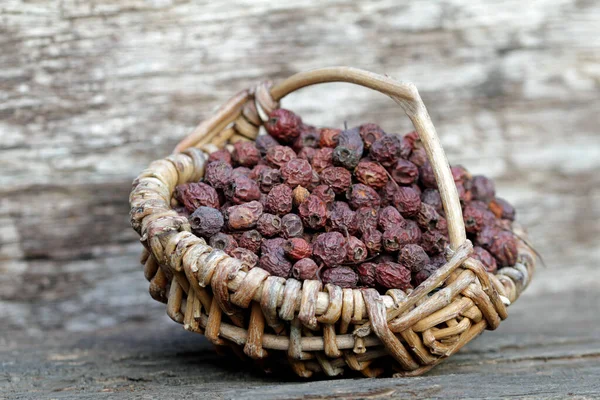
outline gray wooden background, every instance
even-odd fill
[[[132,179],[152,160],[167,155],[179,139],[236,92],[263,79],[281,79],[301,70],[334,65],[350,65],[414,82],[420,90],[451,161],[496,178],[499,194],[514,203],[546,265],[498,331],[485,335],[428,378],[370,383],[374,395],[420,393],[422,387],[438,387],[426,396],[461,395],[473,377],[508,394],[540,394],[536,388],[513,392],[530,384],[545,387],[549,396],[598,394],[596,380],[600,375],[600,268],[600,2],[591,0],[487,1],[285,1],[90,0],[86,1],[3,0],[0,4],[0,349],[0,388],[13,395],[48,390],[77,397],[102,391],[134,391],[157,395],[165,381],[185,395],[207,387],[224,397],[246,394],[279,397],[276,380],[241,371],[212,355],[206,343],[167,320],[163,306],[151,301],[137,259],[140,246],[128,224],[128,194]],[[282,105],[300,112],[309,123],[339,126],[375,120],[390,132],[409,131],[409,121],[389,98],[351,85],[331,84],[306,89],[285,99]],[[551,358],[583,371],[581,383],[557,373],[531,373],[547,363]],[[488,374],[513,374],[520,368],[530,374],[511,385],[494,384]],[[291,398],[316,387],[299,385],[285,386]],[[458,371],[467,377],[454,386],[443,378]],[[344,381],[321,387],[334,393],[347,387]],[[247,392],[235,391],[252,386],[273,385]],[[229,385],[199,386],[215,380]],[[101,370],[102,379],[86,367]]]

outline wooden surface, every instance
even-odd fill
[[[528,395],[535,397],[600,396],[598,385],[600,257],[600,133],[600,3],[593,1],[559,0],[476,2],[472,1],[286,2],[247,1],[205,2],[158,0],[67,1],[7,0],[0,3],[0,386],[0,397],[34,397],[36,389],[51,397],[94,397],[104,390],[160,397],[176,394],[227,398],[257,395],[267,398],[311,396],[347,397],[344,391],[360,396],[465,397]],[[139,245],[127,219],[127,198],[132,179],[151,161],[168,153],[177,141],[230,96],[264,78],[280,79],[298,71],[329,65],[351,65],[417,83],[451,162],[497,178],[499,194],[516,204],[519,218],[546,261],[528,291],[509,311],[510,317],[496,332],[486,333],[451,360],[420,379],[277,384],[279,378],[238,371],[238,364],[213,355],[205,341],[187,332],[164,316],[164,307],[151,301],[137,259]],[[309,123],[339,126],[373,120],[392,132],[406,132],[411,124],[390,98],[348,85],[334,84],[306,89],[285,99],[283,105],[300,112]]]

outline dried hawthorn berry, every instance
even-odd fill
[[[284,238],[302,237],[304,233],[304,229],[301,218],[298,215],[289,213],[283,216],[281,222],[282,220],[282,226],[281,233]]]
[[[365,148],[369,149],[375,141],[379,139],[385,135],[385,133],[381,127],[374,123],[367,123],[359,126],[359,133],[364,143]]]
[[[357,229],[356,216],[355,212],[351,210],[347,203],[338,201],[335,201],[332,206],[329,215],[328,225],[331,230],[338,231],[345,234],[349,233],[351,234],[355,233]]]
[[[398,190],[399,186],[396,182],[392,180],[388,180],[386,184],[379,192],[381,200],[382,205],[386,206],[389,205],[394,205],[393,200],[395,195]]]
[[[368,254],[368,250],[365,244],[361,240],[354,236],[350,236],[347,240],[348,244],[348,251],[346,257],[346,261],[352,263],[358,263],[363,261],[367,258]]]
[[[282,226],[282,222],[280,217],[276,215],[268,213],[263,213],[257,222],[257,231],[263,236],[268,237],[272,237],[279,234],[281,230]]]
[[[495,186],[492,180],[482,175],[478,175],[473,177],[471,184],[471,192],[474,199],[483,201],[487,203],[492,200],[495,196]]]
[[[398,227],[405,227],[405,220],[400,213],[395,207],[391,206],[387,206],[379,211],[378,224],[382,231],[385,231],[397,226]]]
[[[354,270],[348,267],[338,267],[336,268],[329,268],[323,271],[322,275],[321,273],[322,282],[326,284],[330,284],[338,286],[342,288],[355,288],[358,282],[358,276]]]
[[[252,168],[250,175],[249,173],[249,178],[254,179],[252,180],[258,181],[260,174],[267,169],[271,169],[268,165],[264,164],[259,164]]]
[[[443,205],[439,191],[435,189],[428,188],[423,191],[421,195],[421,201],[434,207],[435,210],[439,213],[444,213]]]
[[[384,262],[377,265],[376,272],[376,280],[379,285],[387,289],[398,289],[406,291],[408,289],[412,288],[411,283],[411,273],[409,269],[399,264],[391,262]]]
[[[503,230],[496,226],[495,221],[491,224],[485,224],[481,227],[480,231],[476,234],[474,244],[480,246],[485,248],[489,248],[492,244],[495,239],[499,234]]]
[[[224,219],[222,214],[218,210],[211,207],[201,206],[194,211],[189,218],[190,225],[194,233],[206,238],[219,232],[224,224]]]
[[[261,193],[258,184],[253,180],[243,175],[234,178],[229,184],[225,190],[226,197],[234,203],[239,204],[256,200],[259,200]]]
[[[397,162],[390,167],[390,174],[393,180],[398,183],[404,185],[409,185],[417,181],[419,174],[419,170],[417,166],[411,162],[405,159],[399,158]]]
[[[320,172],[321,183],[330,186],[336,194],[340,194],[345,192],[350,186],[352,181],[352,177],[350,172],[346,169],[341,167],[329,167]]]
[[[320,133],[315,127],[308,125],[301,124],[300,133],[298,137],[294,141],[292,146],[295,151],[299,151],[304,148],[315,148],[319,146],[320,138]]]
[[[426,152],[424,148],[420,147],[413,149],[409,158],[409,162],[410,161],[419,167],[421,167],[424,165],[428,162],[428,157]]]
[[[399,187],[395,193],[393,199],[393,204],[404,217],[410,217],[415,215],[419,212],[420,208],[421,201],[420,196],[412,187]]]
[[[470,182],[472,178],[469,172],[461,165],[455,165],[450,167],[452,176],[453,176],[453,180],[456,182],[461,182],[464,184],[469,183],[467,189],[470,189]]]
[[[310,193],[313,195],[319,198],[325,202],[328,206],[333,204],[333,203],[335,199],[335,193],[331,187],[327,185],[319,185]]]
[[[239,141],[235,143],[234,142],[232,156],[233,160],[237,165],[250,168],[254,167],[258,163],[261,158],[261,154],[253,142],[245,141]]]
[[[231,178],[234,179],[238,177],[243,176],[249,178],[252,174],[252,170],[246,167],[237,167],[232,170]]]
[[[433,265],[437,268],[441,267],[442,266],[447,263],[446,257],[445,257],[444,253],[440,253],[440,254],[430,256],[430,262],[429,264]]]
[[[264,211],[261,203],[257,201],[253,201],[243,204],[229,207],[227,210],[227,219],[229,228],[233,230],[240,230],[252,228],[254,227]]]
[[[347,242],[344,236],[338,232],[326,232],[328,233],[323,233],[317,236],[313,243],[313,253],[316,258],[321,261],[327,266],[332,267],[341,264],[345,259],[347,252]]]
[[[377,264],[368,262],[367,263],[363,263],[359,265],[356,269],[356,271],[359,277],[359,281],[362,286],[369,287],[375,287],[376,283],[376,272]]]
[[[314,156],[317,151],[317,149],[309,147],[303,147],[297,154],[298,159],[302,159],[307,160],[311,164],[314,157]]]
[[[316,150],[313,156],[311,163],[313,170],[319,173],[328,168],[333,166],[333,149],[327,147]]]
[[[286,240],[280,237],[269,239],[264,239],[261,244],[261,254],[272,253],[279,253],[282,258],[285,254],[283,249],[283,245]]]
[[[415,274],[414,279],[415,286],[419,285],[429,278],[433,273],[439,269],[439,267],[433,264],[428,264],[418,272]]]
[[[379,189],[383,188],[389,179],[386,170],[382,166],[377,163],[365,160],[361,160],[358,164],[354,172],[355,177],[359,182],[374,188],[375,189]]]
[[[259,267],[267,271],[272,275],[287,278],[289,277],[292,267],[291,262],[286,259],[281,253],[275,252],[267,252],[260,257],[259,262]]]
[[[438,186],[433,169],[430,163],[426,162],[424,165],[419,168],[419,181],[421,185],[425,188],[430,188],[437,189]]]
[[[495,259],[488,251],[483,248],[479,246],[474,246],[472,255],[471,256],[481,262],[485,268],[487,272],[494,273],[497,271],[497,263]]]
[[[272,165],[280,168],[284,165],[289,161],[293,159],[297,158],[296,153],[289,147],[278,145],[272,147],[268,149],[266,157],[267,162]]]
[[[281,184],[273,187],[267,195],[266,201],[267,205],[267,211],[279,215],[283,215],[289,213],[292,209],[293,204],[293,200],[292,196],[293,192],[291,188],[285,184]]]
[[[201,183],[188,183],[179,185],[175,189],[175,197],[190,213],[194,212],[198,207],[203,206],[217,208],[220,206],[219,197],[215,189],[207,184]]]
[[[324,227],[327,221],[328,213],[326,203],[318,197],[311,194],[298,208],[298,212],[304,226],[316,230]]]
[[[281,108],[274,110],[269,114],[269,119],[263,124],[268,133],[281,143],[290,143],[300,135],[302,121],[300,117],[291,111]]]
[[[416,244],[408,244],[403,247],[400,251],[398,257],[398,263],[403,265],[410,269],[412,273],[416,273],[420,271],[425,266],[430,263],[430,258],[422,247]]]
[[[247,269],[251,269],[258,265],[259,257],[254,253],[248,249],[241,247],[239,247],[232,250],[230,255],[240,261],[243,267]]]
[[[380,163],[383,166],[387,168],[392,166],[397,160],[400,154],[401,144],[400,140],[397,136],[387,134],[374,142],[371,146],[370,151],[370,155],[373,160]]]
[[[302,280],[316,280],[317,276],[318,266],[311,258],[305,258],[298,261],[293,265],[292,270],[292,275],[295,279]]]
[[[315,171],[313,169],[312,174],[312,179],[310,185],[306,188],[310,191],[315,190],[313,189],[320,185],[320,178],[319,174]]]
[[[358,128],[353,128],[342,132],[338,137],[338,145],[334,150],[332,157],[334,165],[338,165],[350,170],[354,169],[358,164],[362,156],[364,149],[364,144],[360,136]]]
[[[377,192],[372,188],[366,185],[358,183],[360,184],[353,184],[347,194],[348,202],[351,208],[356,209],[367,206],[376,208],[380,206],[381,202],[380,198]]]
[[[340,129],[328,128],[320,128],[320,135],[319,146],[323,148],[333,148],[337,147],[338,143],[338,138],[342,131]]]
[[[415,130],[403,136],[401,140],[401,147],[400,156],[405,159],[409,158],[414,148],[420,145],[420,139],[418,134]]]
[[[505,200],[501,198],[495,197],[489,204],[489,208],[494,214],[497,218],[506,219],[514,222],[515,216],[515,209],[510,203]]]
[[[499,265],[503,267],[507,266],[511,266],[516,263],[518,254],[517,241],[511,232],[505,231],[501,231],[495,236],[491,245],[486,248],[496,259]]]
[[[434,207],[426,203],[421,202],[420,209],[415,219],[420,227],[424,230],[438,229],[441,228],[444,230],[447,229],[446,221],[439,214]],[[439,225],[439,224],[443,219],[443,223]]]
[[[209,245],[214,248],[221,250],[230,255],[233,250],[239,246],[232,235],[225,234],[225,233],[220,232],[210,237],[209,241]]]
[[[387,230],[383,232],[383,246],[386,251],[391,252],[395,252],[399,250],[404,246],[408,244],[414,244],[418,242],[420,238],[416,238],[413,230],[400,226],[394,226]]]
[[[260,246],[262,242],[262,235],[256,230],[250,230],[242,233],[239,237],[237,241],[239,246],[247,249],[255,253],[256,253],[260,250]]]
[[[484,224],[486,210],[485,210],[478,206],[471,203],[465,205],[463,212],[463,218],[466,232],[471,233],[476,233],[480,231]]]
[[[373,207],[362,207],[356,210],[356,223],[358,232],[362,234],[368,230],[373,229],[377,229],[378,219],[378,210]]]
[[[285,183],[292,187],[301,186],[309,186],[311,182],[312,178],[312,169],[308,161],[301,159],[297,158],[289,161],[281,167],[281,175]]]
[[[439,232],[434,230],[423,232],[421,245],[426,252],[430,254],[436,254],[444,252],[446,245],[447,247],[448,238]]]
[[[218,189],[222,189],[226,188],[230,181],[232,177],[232,173],[233,169],[232,166],[222,161],[216,161],[208,164],[205,170],[204,180],[214,188]]]
[[[286,255],[290,258],[294,260],[298,260],[311,257],[312,253],[312,249],[311,245],[302,238],[296,237],[288,239],[284,244],[283,248]]]
[[[260,135],[256,137],[255,145],[257,149],[258,149],[262,156],[265,156],[270,148],[271,148],[280,144],[270,135]]]
[[[261,168],[256,179],[260,189],[262,192],[267,193],[275,186],[280,184],[282,180],[280,170],[268,167],[267,167],[265,168]]]
[[[220,150],[215,151],[209,155],[207,162],[210,163],[216,161],[222,161],[226,163],[231,165],[232,163],[232,158],[231,154],[228,150],[224,149],[220,149]]]
[[[292,193],[293,197],[293,204],[296,208],[297,207],[307,199],[310,194],[310,193],[307,189],[302,186],[296,186]]]
[[[455,182],[455,185],[457,190],[458,196],[462,204],[464,204],[471,201],[472,199],[472,193],[471,191],[466,189],[464,184],[462,183],[464,182],[457,181],[459,182]]]
[[[379,253],[382,249],[383,234],[379,231],[375,229],[370,229],[362,233],[362,240],[369,252],[369,254],[374,255]]]

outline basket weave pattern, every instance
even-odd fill
[[[346,368],[362,372],[367,377],[377,376],[392,369],[399,375],[417,375],[427,371],[462,347],[485,329],[496,329],[507,316],[507,306],[516,300],[529,282],[535,267],[534,253],[523,241],[519,242],[517,264],[500,270],[497,275],[487,273],[481,263],[470,256],[472,245],[466,238],[460,203],[447,160],[425,107],[414,85],[352,68],[336,67],[300,73],[275,86],[266,82],[238,93],[180,143],[172,155],[152,163],[134,182],[130,197],[132,226],[139,233],[145,249],[141,259],[152,297],[167,304],[167,314],[187,330],[203,334],[219,348],[226,346],[242,357],[256,359],[265,370],[282,362],[288,364],[296,374],[307,378],[317,371],[332,376],[340,375]],[[192,234],[188,220],[172,210],[172,195],[177,184],[200,180],[203,174],[208,153],[235,141],[255,139],[267,114],[279,106],[279,100],[289,93],[309,85],[335,81],[351,82],[376,90],[394,99],[410,118],[423,143],[435,174],[448,222],[450,248],[447,253],[447,263],[413,291],[389,290],[384,296],[374,289],[346,289],[312,280],[302,282],[273,276],[259,267],[246,271],[237,260],[207,245],[205,240]],[[521,238],[525,237],[523,230],[515,223],[512,230]]]

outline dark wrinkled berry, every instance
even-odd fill
[[[268,167],[261,168],[261,169],[258,173],[257,182],[261,191],[267,194],[275,186],[281,183],[282,181],[280,170]]]
[[[293,203],[293,199],[292,197],[293,193],[292,189],[288,186],[284,184],[280,184],[273,187],[268,194],[266,199],[267,207],[267,211],[279,215],[283,215],[289,213],[292,209]]]
[[[256,139],[255,145],[257,149],[258,149],[262,156],[265,156],[270,148],[271,148],[280,144],[270,135],[259,135]]]
[[[492,200],[495,196],[495,186],[492,180],[482,175],[478,175],[473,177],[471,184],[471,192],[474,199],[483,201],[487,203]]]
[[[359,161],[362,156],[364,149],[364,144],[359,132],[359,128],[357,127],[355,128],[349,129],[342,131],[338,137],[338,145],[335,147],[342,147],[347,149],[357,154]]]
[[[293,159],[297,158],[296,153],[289,147],[278,145],[272,147],[268,149],[266,157],[266,161],[273,166],[280,168],[288,162]]]
[[[233,146],[232,158],[235,163],[240,166],[251,168],[257,164],[261,158],[261,154],[253,142],[245,141],[237,141]]]
[[[262,235],[256,230],[250,230],[242,233],[237,241],[239,246],[247,249],[257,254],[260,249],[260,246],[262,242]]]
[[[484,224],[485,215],[486,211],[480,207],[471,203],[465,205],[463,212],[463,218],[465,226],[465,230],[469,233],[476,233],[480,231]]]
[[[333,166],[333,149],[325,147],[317,150],[314,154],[311,163],[312,167],[316,172],[320,173],[325,169]]]
[[[220,232],[210,237],[209,241],[209,245],[214,248],[221,250],[230,255],[233,250],[239,246],[232,235],[225,234],[225,233]]]
[[[440,254],[430,256],[430,260],[429,264],[433,265],[437,268],[441,267],[447,263],[446,257],[444,253],[440,253]]]
[[[438,187],[434,172],[432,167],[430,163],[426,162],[424,165],[419,168],[419,181],[422,186],[426,188],[431,188],[435,189]]]
[[[409,158],[414,148],[420,145],[420,139],[418,134],[415,130],[403,136],[401,140],[401,147],[400,156],[405,159]]]
[[[347,242],[344,236],[338,232],[326,232],[328,233],[323,233],[316,237],[313,244],[313,253],[315,257],[329,267],[335,266],[341,264],[345,259],[347,252]]]
[[[379,211],[378,221],[378,225],[382,231],[385,231],[393,228],[394,227],[405,227],[405,220],[400,213],[395,207],[391,206],[387,206]]]
[[[386,251],[391,252],[395,252],[400,250],[404,246],[408,244],[414,244],[419,242],[420,238],[420,232],[418,237],[413,229],[407,229],[401,226],[394,226],[387,230],[383,232],[383,246]]]
[[[492,245],[494,240],[502,230],[496,226],[495,221],[491,224],[485,224],[481,227],[480,231],[476,234],[474,244],[482,247],[487,248]]]
[[[230,254],[233,257],[239,260],[244,268],[251,269],[258,265],[259,257],[254,253],[248,249],[241,247],[239,247],[232,250]]]
[[[233,230],[240,230],[252,228],[254,227],[264,211],[261,203],[257,201],[253,201],[251,202],[230,207],[227,210],[227,220],[229,228]]]
[[[319,198],[325,202],[328,206],[332,205],[335,199],[335,193],[331,187],[327,185],[318,185],[311,193],[311,194]]]
[[[307,160],[308,162],[312,164],[312,161],[317,151],[317,149],[309,147],[304,147],[297,153],[297,157],[301,159]]]
[[[359,126],[359,133],[364,143],[365,148],[369,149],[375,141],[379,139],[385,135],[385,133],[381,127],[374,123],[367,123]]]
[[[311,257],[312,253],[312,249],[311,245],[302,238],[296,237],[288,239],[284,244],[283,248],[286,255],[290,258],[294,260],[298,260]]]
[[[232,170],[231,178],[234,179],[241,176],[249,178],[252,174],[252,170],[246,167],[237,167]]]
[[[516,263],[518,254],[517,241],[511,232],[505,231],[500,231],[494,238],[493,243],[485,248],[496,258],[499,265],[503,267],[507,266],[511,266]]]
[[[506,219],[514,222],[516,212],[514,207],[504,199],[496,197],[496,198],[492,200],[489,204],[489,208],[494,214],[497,218]]]
[[[423,191],[421,195],[421,201],[434,207],[435,210],[439,213],[444,213],[443,205],[439,191],[435,189],[428,188]]]
[[[373,207],[362,207],[356,210],[356,224],[358,232],[362,234],[368,230],[373,229],[377,229],[378,219],[378,210]]]
[[[396,182],[392,180],[388,180],[386,184],[379,192],[382,206],[386,206],[394,204],[393,200],[395,195],[398,190],[399,186]]]
[[[426,203],[421,202],[420,209],[415,219],[421,228],[424,230],[438,229],[441,228],[445,230],[447,227],[445,219],[443,219],[435,209],[434,207]],[[438,228],[438,224],[443,220],[442,224]]]
[[[497,271],[497,263],[495,259],[488,251],[483,248],[479,246],[474,246],[472,255],[470,256],[478,260],[482,263],[485,268],[487,272],[494,273]]]
[[[464,183],[459,181],[454,183],[456,184],[455,185],[457,190],[458,196],[462,204],[464,204],[471,201],[472,199],[472,193],[471,191],[466,189]]]
[[[234,203],[239,204],[252,201],[259,200],[261,193],[258,184],[253,180],[245,176],[238,176],[231,181],[225,190],[226,197]]]
[[[320,185],[320,178],[319,174],[315,171],[313,169],[312,174],[312,179],[310,185],[306,188],[310,191],[315,190],[313,189]]]
[[[319,146],[326,148],[333,148],[337,147],[338,143],[338,138],[342,131],[340,129],[328,128],[320,128],[320,137]]]
[[[318,197],[311,194],[298,208],[298,212],[304,226],[316,230],[324,227],[327,221],[328,213],[326,203]]]
[[[332,206],[329,215],[328,225],[331,230],[338,231],[345,234],[348,233],[353,234],[357,229],[356,216],[355,212],[351,210],[347,203],[338,201],[335,201]]]
[[[332,188],[335,193],[338,194],[344,193],[350,186],[352,182],[352,178],[351,174],[347,169],[340,167],[328,167],[320,173],[321,183],[327,185]]]
[[[411,162],[405,159],[399,158],[397,162],[390,167],[390,173],[394,181],[400,184],[405,185],[409,185],[417,181],[419,174],[419,170],[417,166]]]
[[[231,154],[228,150],[224,149],[220,149],[210,154],[207,161],[209,163],[216,161],[222,161],[226,163],[231,165],[232,163],[232,158]]]
[[[386,171],[380,164],[365,160],[361,160],[358,164],[354,172],[355,177],[359,182],[378,190],[384,187],[388,181],[388,176]]]
[[[359,281],[362,286],[367,287],[374,287],[376,284],[376,272],[377,264],[368,262],[367,263],[363,263],[359,265],[356,269],[356,271],[359,277]]]
[[[428,231],[422,234],[422,240],[421,245],[425,251],[429,254],[436,254],[444,252],[448,242],[448,238],[444,235],[436,230]]]
[[[262,236],[267,237],[272,237],[279,234],[281,230],[282,226],[282,222],[280,217],[276,215],[268,213],[263,213],[259,219],[258,218],[256,229]]]
[[[249,178],[254,179],[252,180],[258,181],[260,174],[267,169],[271,169],[268,165],[264,164],[259,164],[252,168],[250,175],[249,173]]]
[[[283,248],[283,246],[286,240],[280,237],[269,239],[264,239],[261,244],[260,251],[261,249],[261,254],[264,254],[273,252],[278,253],[283,257],[285,254]]]
[[[383,234],[379,231],[375,229],[370,229],[362,233],[362,240],[369,252],[369,254],[373,255],[377,254],[382,251]]]
[[[205,171],[204,180],[214,188],[221,189],[226,188],[230,181],[232,177],[232,173],[233,169],[232,166],[222,161],[217,161],[207,164]]]
[[[318,266],[313,260],[309,258],[305,258],[298,261],[293,265],[292,270],[292,275],[295,279],[302,280],[316,280],[317,276]]]
[[[291,262],[286,259],[281,253],[275,252],[267,252],[262,255],[259,260],[259,267],[267,271],[272,275],[287,278],[289,277],[292,267]]]
[[[319,146],[320,138],[320,132],[315,127],[308,125],[302,124],[300,128],[300,133],[298,137],[294,141],[292,146],[295,151],[299,151],[303,148],[315,148]]]
[[[334,150],[332,156],[332,160],[334,165],[343,167],[349,170],[353,170],[358,164],[363,153],[359,153],[355,150],[342,146],[337,146]]]
[[[312,178],[312,169],[308,161],[301,159],[297,158],[289,161],[281,167],[281,175],[285,183],[293,188],[299,185],[305,187],[310,185]]]
[[[415,274],[414,278],[414,282],[416,286],[420,285],[423,282],[429,278],[439,267],[433,264],[428,264],[418,272]]]
[[[223,216],[219,210],[210,207],[202,206],[193,212],[189,218],[190,225],[194,233],[206,238],[219,232],[224,224],[224,220]]]
[[[203,206],[215,208],[219,208],[220,204],[218,194],[214,188],[204,183],[189,183],[178,185],[175,189],[175,197],[186,209],[190,213],[194,212],[198,207]]]
[[[368,250],[365,244],[361,240],[354,236],[350,236],[347,240],[348,244],[348,251],[346,257],[346,262],[353,263],[358,263],[363,261],[367,258],[368,254]]]
[[[293,191],[292,193],[293,199],[293,206],[297,207],[301,204],[307,199],[310,194],[310,193],[307,189],[302,186],[296,186]]]
[[[358,183],[360,184],[353,184],[347,194],[348,202],[351,208],[356,209],[367,206],[376,208],[380,206],[381,202],[380,198],[377,192],[372,188],[366,185]]]
[[[398,263],[403,265],[410,269],[412,273],[416,273],[420,271],[426,265],[430,263],[430,258],[422,247],[416,244],[408,244],[403,247],[400,251],[398,257]]]
[[[269,115],[269,119],[263,124],[268,133],[281,143],[290,143],[300,135],[302,121],[300,117],[291,111],[282,108],[272,111]]]
[[[287,214],[282,217],[282,228],[281,233],[284,238],[302,237],[304,233],[304,229],[301,218],[295,214]]]
[[[339,267],[337,268],[329,268],[323,271],[322,275],[321,273],[322,282],[326,284],[330,284],[338,286],[342,288],[355,288],[358,282],[358,276],[354,270],[348,267]]]
[[[383,166],[387,168],[392,166],[397,160],[400,154],[401,143],[399,138],[397,136],[387,134],[374,142],[371,146],[370,151],[370,155],[373,160],[380,163]]]
[[[466,188],[470,190],[470,182],[472,178],[469,172],[461,165],[455,165],[450,167],[452,176],[454,181],[457,182],[461,182],[464,184],[469,183],[469,187]]]
[[[399,187],[395,193],[393,199],[393,204],[404,217],[410,217],[415,215],[419,212],[420,208],[421,201],[420,196],[413,188],[409,187]]]
[[[413,149],[409,158],[409,162],[410,161],[414,164],[419,167],[421,167],[427,163],[428,161],[428,157],[426,152],[424,148],[420,147]]]
[[[392,262],[384,262],[377,265],[376,272],[376,280],[379,285],[387,289],[398,289],[406,291],[408,289],[412,288],[411,283],[411,273],[409,269],[399,264]]]

